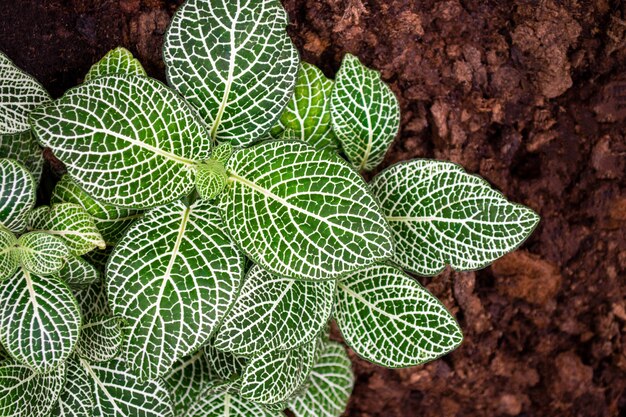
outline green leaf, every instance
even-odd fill
[[[22,164],[31,172],[36,183],[40,180],[43,169],[44,161],[42,150],[33,136],[31,130],[13,134],[0,134],[0,158],[6,158],[13,159]]]
[[[82,256],[82,258],[94,267],[95,267],[97,271],[103,274],[105,273],[106,265],[111,254],[113,250],[113,246],[108,246],[104,249],[96,249]]]
[[[396,267],[388,265],[375,265],[349,275],[338,283],[335,319],[346,342],[358,355],[371,362],[390,368],[408,367],[425,363],[448,353],[455,349],[461,344],[463,337],[460,329],[455,319],[440,302],[415,280]]]
[[[132,53],[123,47],[119,47],[110,51],[98,62],[91,67],[85,78],[85,82],[86,82],[99,77],[120,74],[143,76],[147,76],[146,72],[140,62],[136,59],[134,57]]]
[[[280,138],[285,131],[290,138],[304,141],[318,149],[331,148],[337,148],[337,144],[332,130],[330,104],[330,99],[334,83],[325,77],[321,70],[310,64],[302,61],[298,74],[294,94],[280,118],[277,125],[272,130],[272,135]]]
[[[169,372],[164,378],[164,382],[168,388],[171,395],[174,407],[175,415],[180,416],[185,415],[185,411],[197,400],[199,395],[213,378],[208,359],[203,350],[201,350],[193,354],[177,361]]]
[[[232,416],[243,417],[285,417],[284,413],[277,411],[271,411],[267,410],[260,405],[244,399],[228,390],[228,383],[221,384],[215,384],[204,392],[198,399],[189,409],[185,417],[228,417]]]
[[[242,378],[241,396],[247,400],[266,405],[283,404],[295,394],[301,387],[310,374],[315,360],[318,342],[315,340],[307,344],[292,350],[267,352],[253,358],[249,361]]]
[[[85,370],[76,359],[70,358],[66,364],[66,381],[62,389],[57,403],[50,417],[93,417],[94,401],[93,390],[90,384],[89,378]]]
[[[62,269],[69,255],[69,251],[63,240],[56,236],[41,232],[30,232],[21,236],[18,240],[18,247],[15,249],[18,255],[21,265],[31,273],[43,276],[52,274]]]
[[[84,322],[88,322],[103,316],[109,317],[112,316],[112,312],[108,303],[108,299],[104,283],[98,282],[83,288],[74,290],[73,292],[80,308],[81,315]]]
[[[64,175],[54,188],[51,199],[51,204],[60,203],[71,203],[81,205],[93,218],[96,226],[107,244],[114,245],[121,238],[128,227],[136,220],[142,217],[142,212],[138,210],[127,209],[98,201],[91,197],[78,186],[76,182],[71,179],[69,175]]]
[[[44,103],[50,101],[50,97],[46,91],[35,79],[18,68],[15,65],[7,56],[0,52],[0,134],[10,134],[22,132],[30,129],[28,118],[30,112],[35,108]]]
[[[208,203],[198,202],[189,208],[179,201],[152,210],[141,220],[134,224],[117,246],[109,261],[107,272],[109,300],[115,315],[124,319],[128,337],[123,349],[129,367],[142,380],[155,378],[164,375],[177,360],[196,350],[207,341],[234,301],[242,280],[244,257],[231,242],[228,236],[220,230],[220,219],[216,209]]]
[[[8,159],[0,159],[0,224],[3,225],[12,232],[19,233],[23,232],[26,226],[26,217],[35,204],[35,197],[36,186],[32,175],[26,168],[16,161]]]
[[[78,256],[89,252],[97,247],[103,249],[106,245],[91,216],[80,206],[76,204],[66,203],[56,204],[51,207],[40,207],[30,213],[28,221],[30,229],[37,231],[42,231],[49,234],[61,237],[69,249],[71,254]]]
[[[10,277],[14,274],[19,266],[19,258],[15,250],[14,250],[17,243],[17,239],[14,234],[3,226],[0,224],[0,281]]]
[[[400,124],[400,112],[397,99],[392,91],[380,78],[380,73],[364,67],[354,55],[346,54],[337,75],[331,98],[332,119],[334,132],[341,144],[344,153],[359,171],[367,171],[371,170],[381,163],[387,150],[398,132]]]
[[[64,363],[72,352],[79,337],[81,318],[77,303],[67,285],[53,276],[41,277],[21,269],[10,278],[0,282],[0,336],[2,343],[12,357],[36,371],[42,373],[48,372]]]
[[[162,205],[185,196],[194,188],[195,162],[208,159],[210,152],[210,138],[195,113],[183,99],[156,80],[145,77],[118,75],[99,78],[70,90],[60,99],[33,112],[31,118],[36,135],[42,144],[51,148],[56,156],[66,165],[68,172],[81,188],[97,200],[119,206],[140,209]]]
[[[247,358],[235,355],[229,352],[225,352],[215,349],[213,340],[204,347],[205,353],[212,371],[218,379],[225,381],[231,381],[239,379],[244,370],[248,360]]]
[[[133,375],[127,371],[127,366],[123,361],[116,359],[100,364],[90,364],[85,359],[80,359],[81,364],[88,374],[95,391],[95,409],[94,416],[113,417],[170,417],[174,416],[169,394],[163,382],[159,379],[142,383]]]
[[[104,362],[115,358],[119,352],[123,342],[123,337],[120,319],[115,317],[110,317],[103,316],[94,318],[84,324],[81,329],[81,335],[76,347],[76,352],[80,357],[85,359],[92,363],[99,362]]]
[[[396,244],[396,252],[392,260],[401,266],[422,275],[430,276],[440,273],[448,263],[455,269],[463,271],[483,268],[498,258],[515,249],[530,235],[539,222],[537,214],[523,206],[510,203],[497,191],[491,188],[488,183],[479,177],[467,174],[461,167],[447,162],[414,160],[395,165],[378,174],[372,182],[372,190],[378,198],[392,230]]]
[[[196,176],[196,189],[203,200],[212,200],[218,196],[223,190],[226,185],[227,175],[224,166],[221,162],[214,160],[210,160],[205,163],[198,165]]]
[[[293,401],[289,407],[296,417],[340,417],[346,409],[354,383],[354,379],[350,360],[342,346],[334,342],[329,342],[325,346],[323,351],[313,368],[308,383],[308,387],[304,394]]]
[[[65,368],[62,364],[58,368],[47,374],[38,374],[29,368],[11,361],[0,365],[0,415],[10,417],[30,417],[49,416],[56,403],[65,381]]]
[[[295,82],[299,59],[297,51],[286,32],[288,17],[278,0],[246,1],[216,0],[208,2],[203,0],[189,0],[182,5],[174,17],[166,35],[164,50],[164,59],[169,83],[197,108],[211,131],[212,140],[219,142],[228,142],[236,146],[248,145],[259,139],[269,130],[281,113],[290,98]]]
[[[235,151],[226,166],[229,176],[227,188],[219,197],[219,204],[226,227],[231,237],[248,256],[265,269],[277,275],[314,280],[328,280],[390,257],[392,252],[391,234],[375,200],[370,196],[367,185],[357,173],[332,152],[321,152],[301,142],[269,141],[250,148]]]
[[[101,280],[100,272],[95,267],[85,260],[79,257],[73,256],[69,256],[67,259],[65,264],[62,269],[55,274],[55,276],[65,282],[72,289],[85,287]]]
[[[336,285],[335,281],[318,282],[294,280],[275,276],[255,265],[247,275],[240,294],[232,310],[221,325],[216,338],[215,347],[220,350],[233,352],[238,355],[251,355],[266,351],[294,349],[315,339],[325,326],[330,317]]]

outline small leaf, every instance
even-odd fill
[[[367,171],[371,170],[381,163],[387,150],[398,132],[400,124],[400,112],[397,99],[392,91],[380,78],[379,72],[369,69],[362,65],[354,55],[346,54],[337,75],[331,99],[332,120],[334,132],[339,140],[343,150],[348,158],[359,171]]]
[[[200,202],[188,207],[179,201],[151,210],[144,218],[133,225],[119,243],[109,261],[107,272],[109,300],[115,315],[123,318],[128,336],[123,349],[128,365],[142,380],[156,378],[165,374],[177,360],[196,350],[207,341],[234,301],[242,280],[244,258],[232,243],[227,235],[220,230],[220,219],[216,209],[210,204]]]
[[[71,354],[78,339],[81,322],[80,312],[77,304],[68,286],[53,276],[41,277],[21,269],[10,278],[0,282],[0,340],[11,356],[40,373],[48,372],[60,366]]]
[[[212,200],[218,196],[223,190],[226,184],[227,175],[223,164],[215,160],[210,160],[197,166],[196,179],[196,189],[203,200]]]
[[[0,224],[0,281],[10,277],[14,274],[19,266],[19,258],[15,250],[14,250],[17,243],[17,239],[14,234],[3,226]]]
[[[229,176],[227,188],[220,196],[219,205],[225,225],[231,237],[247,255],[263,268],[279,276],[312,280],[327,280],[336,278],[348,272],[390,257],[392,252],[391,234],[375,200],[370,196],[367,185],[358,174],[337,156],[330,152],[321,152],[301,142],[279,141],[268,141],[250,148],[236,150],[226,165]]]
[[[74,290],[73,292],[80,308],[81,315],[84,322],[88,322],[103,316],[109,317],[113,315],[109,305],[104,283],[98,282],[83,288]]]
[[[233,416],[242,417],[285,417],[284,413],[277,411],[271,411],[267,410],[260,405],[244,399],[228,390],[228,383],[221,384],[215,384],[204,392],[198,399],[189,409],[185,417],[229,417]]]
[[[326,148],[337,148],[337,144],[332,130],[330,104],[330,99],[334,83],[325,77],[321,70],[310,64],[302,61],[298,74],[294,93],[291,99],[280,118],[277,125],[272,130],[272,136],[284,139],[289,138],[301,140],[320,150]]]
[[[40,180],[43,169],[44,161],[42,150],[33,136],[31,130],[26,131],[13,134],[0,134],[0,158],[4,158],[13,159],[25,166],[31,172],[36,184]]]
[[[85,82],[86,82],[99,77],[120,74],[143,76],[147,76],[146,72],[141,64],[133,55],[130,51],[122,47],[118,47],[110,51],[98,62],[91,67],[85,78]]]
[[[50,207],[42,207],[38,208],[31,213],[28,220],[30,229],[61,237],[69,249],[71,254],[78,256],[86,253],[97,247],[103,249],[106,245],[91,216],[80,206],[76,204],[66,203],[52,205],[51,209]]]
[[[67,259],[65,264],[62,269],[55,274],[55,276],[63,281],[73,289],[82,288],[101,280],[100,272],[92,265],[90,263],[79,257],[73,256],[70,255]]]
[[[193,403],[197,401],[199,395],[213,378],[212,372],[207,357],[202,349],[194,354],[177,361],[169,372],[163,379],[170,392],[174,406],[175,415],[180,416],[184,416],[186,411]]]
[[[241,394],[242,398],[265,405],[281,404],[278,408],[283,409],[282,405],[298,391],[310,374],[316,357],[317,339],[298,348],[286,351],[275,351],[263,353],[251,359],[246,367],[242,380]]]
[[[19,133],[30,129],[28,118],[30,112],[38,106],[51,100],[47,92],[35,79],[18,68],[14,64],[7,56],[0,52],[0,134],[10,134]]]
[[[65,163],[69,173],[79,186],[95,199],[107,203],[128,208],[143,209],[162,205],[185,196],[194,188],[194,166],[196,162],[208,159],[210,152],[210,138],[195,113],[184,100],[159,82],[146,77],[116,75],[99,78],[70,90],[60,99],[33,112],[31,116],[34,131],[42,145],[50,147],[61,161]]]
[[[66,364],[66,381],[62,389],[57,403],[50,417],[93,417],[94,401],[93,390],[86,372],[75,358],[70,358]]]
[[[26,168],[16,161],[8,159],[0,159],[0,224],[3,225],[12,232],[19,233],[23,232],[26,226],[26,218],[29,212],[34,207],[36,186],[32,175]]]
[[[212,371],[218,379],[225,381],[232,381],[240,378],[244,370],[248,360],[247,358],[235,355],[229,352],[224,352],[216,349],[214,346],[213,341],[204,347],[205,354],[208,359],[210,367]]]
[[[392,230],[396,244],[396,252],[392,260],[401,266],[422,275],[430,276],[438,274],[449,264],[455,269],[463,271],[483,268],[498,258],[515,249],[531,234],[539,221],[537,214],[523,206],[510,203],[481,178],[466,173],[461,167],[447,162],[420,160],[414,160],[394,165],[377,175],[372,182],[372,190],[378,198]]]
[[[30,417],[49,416],[56,403],[65,382],[65,367],[62,365],[47,374],[38,374],[26,366],[11,361],[0,364],[0,415],[10,417]]]
[[[62,239],[56,236],[41,232],[32,232],[22,235],[18,240],[18,248],[15,249],[18,255],[21,265],[31,273],[43,276],[49,275],[59,271],[64,265],[69,254],[69,250]]]
[[[346,342],[358,355],[371,362],[390,368],[408,367],[425,363],[448,353],[457,348],[462,342],[462,333],[455,319],[438,300],[412,278],[396,267],[387,265],[375,265],[349,275],[338,283],[335,319]]]
[[[354,383],[354,379],[350,360],[342,346],[334,342],[328,342],[312,370],[307,389],[304,394],[292,401],[290,408],[296,417],[339,417],[345,412]]]
[[[232,145],[228,143],[224,143],[212,149],[211,155],[211,159],[219,162],[222,164],[226,164],[232,155],[233,149]]]
[[[208,2],[204,0],[189,0],[182,5],[172,20],[165,39],[164,56],[169,84],[179,91],[191,104],[198,108],[202,117],[211,130],[212,140],[219,142],[229,142],[235,146],[246,146],[259,139],[271,128],[290,98],[295,81],[299,60],[297,51],[286,32],[288,21],[287,14],[278,0],[248,1],[215,0]]]
[[[81,329],[81,335],[76,347],[76,353],[82,358],[86,359],[91,363],[104,362],[115,358],[119,352],[123,342],[123,338],[120,319],[115,317],[108,317],[102,316],[93,318],[84,324]]]
[[[323,329],[330,317],[336,285],[335,281],[320,282],[300,281],[274,276],[256,265],[247,275],[241,292],[233,308],[219,329],[215,343],[217,349],[245,356],[273,350],[290,350],[312,341]]]
[[[81,205],[93,218],[96,226],[106,243],[113,246],[120,239],[131,224],[136,220],[142,217],[142,212],[138,210],[126,209],[95,200],[79,187],[76,182],[71,179],[69,175],[64,175],[54,188],[51,199],[51,204],[60,203],[71,203]]]

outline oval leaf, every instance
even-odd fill
[[[318,336],[330,318],[336,284],[335,281],[320,282],[300,281],[274,276],[256,265],[247,275],[240,294],[232,310],[221,325],[215,340],[215,348],[232,352],[238,355],[250,355],[266,351],[293,349],[309,342]]]
[[[380,73],[369,69],[362,65],[356,57],[347,53],[337,74],[331,100],[332,118],[334,132],[341,144],[343,150],[348,158],[359,171],[372,169],[381,163],[387,150],[398,132],[400,124],[400,112],[397,99],[391,90],[380,78]]]
[[[33,136],[31,130],[27,130],[16,134],[0,134],[0,158],[4,158],[13,159],[22,164],[32,173],[35,183],[39,182],[43,170],[44,160],[42,150]]]
[[[146,72],[140,62],[136,59],[134,57],[132,53],[123,47],[119,47],[110,51],[98,62],[91,67],[85,78],[85,82],[86,82],[99,77],[120,74],[143,76],[147,76]]]
[[[523,206],[510,203],[481,178],[468,174],[459,166],[446,162],[422,160],[414,160],[395,165],[378,174],[372,182],[372,190],[378,198],[392,230],[396,244],[396,251],[393,260],[401,266],[422,275],[430,276],[438,274],[449,264],[455,269],[463,271],[483,268],[498,258],[515,249],[530,235],[539,222],[537,214]]]
[[[229,383],[220,385],[215,385],[204,392],[199,398],[189,409],[185,417],[229,417],[233,416],[242,417],[285,417],[284,413],[277,411],[271,411],[267,410],[260,405],[244,399],[228,390]]]
[[[58,401],[50,417],[93,417],[94,401],[93,390],[86,372],[75,358],[70,358],[66,364],[66,381],[63,388],[60,393]]]
[[[297,51],[286,32],[287,15],[278,0],[247,0],[234,2],[230,0],[189,0],[182,5],[174,17],[166,35],[164,50],[164,59],[169,83],[197,108],[211,130],[213,141],[228,142],[234,145],[247,145],[259,139],[271,128],[290,98],[295,81],[299,59]]]
[[[329,280],[391,256],[392,244],[390,232],[375,200],[369,195],[367,185],[359,175],[331,152],[321,152],[301,142],[269,141],[250,148],[237,150],[229,160],[226,167],[229,175],[227,187],[218,200],[225,224],[233,240],[259,265],[276,275],[315,280]]]
[[[16,249],[22,266],[31,273],[43,276],[52,274],[62,269],[69,255],[69,251],[63,240],[56,236],[41,232],[31,232],[23,235],[18,239],[18,244],[20,246]]]
[[[371,362],[390,368],[414,366],[430,361],[448,353],[457,348],[462,342],[462,333],[455,319],[438,300],[412,278],[396,267],[385,265],[375,265],[351,274],[338,283],[335,319],[346,342],[358,355]]]
[[[66,260],[66,262],[62,269],[55,274],[55,276],[63,281],[72,289],[81,288],[97,282],[101,279],[99,271],[92,265],[90,263],[79,257],[73,256],[69,256]]]
[[[59,159],[65,163],[69,173],[88,194],[98,200],[119,206],[139,209],[157,206],[173,201],[187,194],[194,188],[194,162],[208,159],[210,152],[210,140],[195,113],[182,98],[157,81],[146,77],[117,75],[99,78],[70,90],[60,99],[33,112],[31,117],[36,135],[42,144],[51,148]]]
[[[90,319],[81,329],[81,335],[76,347],[76,354],[92,363],[100,362],[104,362],[115,358],[120,350],[123,340],[120,318],[114,317],[106,317],[103,316]]]
[[[234,300],[242,280],[244,258],[220,229],[220,220],[217,211],[212,205],[200,202],[188,207],[179,201],[155,209],[146,214],[145,218],[134,224],[117,246],[109,261],[107,275],[109,298],[114,314],[124,319],[128,336],[123,351],[130,367],[142,380],[155,378],[164,375],[172,366],[176,360],[196,350],[207,341]]]
[[[197,401],[199,395],[213,378],[212,372],[207,357],[202,349],[194,354],[177,361],[172,368],[164,378],[164,382],[168,388],[171,395],[174,407],[175,415],[180,416],[184,416],[186,411],[193,403]]]
[[[35,199],[36,185],[32,175],[26,168],[16,161],[8,159],[0,159],[0,224],[3,225],[12,232],[19,233],[23,232],[26,226],[26,219],[28,214],[33,208],[35,204]]]
[[[17,243],[17,239],[13,233],[1,225],[0,226],[0,280],[3,280],[12,276],[16,271],[19,266],[19,258],[15,250],[15,247]]]
[[[248,359],[244,357],[237,356],[229,352],[225,352],[218,350],[213,346],[213,342],[211,342],[202,350],[204,350],[209,362],[212,371],[215,375],[216,379],[220,379],[224,381],[233,381],[239,379],[243,372]]]

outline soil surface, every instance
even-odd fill
[[[451,355],[422,367],[390,371],[353,358],[358,381],[346,416],[366,417],[429,416],[626,416],[626,73],[626,3],[616,0],[283,0],[292,21],[289,30],[303,57],[333,77],[345,52],[357,55],[369,66],[380,70],[399,98],[402,108],[402,130],[381,167],[418,156],[453,161],[484,177],[513,200],[528,205],[542,216],[541,226],[521,249],[479,272],[463,273],[447,272],[422,282],[457,315],[466,335],[464,344]],[[162,36],[179,0],[0,0],[0,47],[20,66],[35,76],[56,96],[79,82],[90,66],[108,50],[121,44],[136,54],[153,77],[164,78],[161,50]]]

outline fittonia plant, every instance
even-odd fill
[[[406,161],[381,171],[368,185],[359,174],[379,166],[399,127],[399,105],[377,72],[365,68],[356,57],[347,54],[333,82],[310,64],[302,63],[286,32],[287,17],[278,0],[189,0],[178,10],[165,37],[164,55],[169,86],[150,78],[127,50],[114,49],[90,70],[86,82],[53,101],[39,84],[0,54],[0,273],[0,416],[90,416],[141,417],[280,416],[287,407],[298,417],[339,416],[344,410],[354,381],[345,348],[329,339],[329,322],[335,321],[346,343],[363,359],[391,368],[419,365],[448,353],[461,344],[462,334],[452,314],[405,270],[427,277],[438,273],[448,265],[459,271],[480,269],[521,244],[539,220],[530,209],[510,203],[484,181],[451,163],[425,160]],[[68,172],[51,195],[51,207],[34,208],[36,183],[41,171],[41,153],[33,137],[65,163]]]

